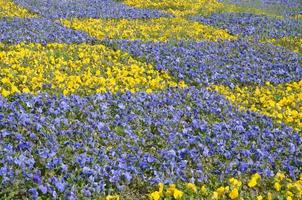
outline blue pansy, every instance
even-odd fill
[[[0,42],[7,43],[18,43],[22,42],[35,43],[40,43],[44,44],[52,42],[65,43],[76,43],[91,42],[96,41],[90,37],[86,33],[66,28],[59,24],[48,19],[42,18],[0,18]]]
[[[300,20],[288,18],[281,19],[262,15],[258,15],[249,13],[230,13],[224,12],[226,13],[214,13],[207,17],[199,16],[191,18],[194,20],[206,24],[218,27],[224,29],[233,34],[241,36],[251,36],[257,38],[277,38],[289,36],[302,36],[302,21]]]
[[[38,184],[39,193],[53,195],[54,199],[60,196],[80,193],[88,197],[95,197],[107,191],[109,186],[119,191],[138,180],[147,184],[151,184],[160,182],[171,183],[178,181],[205,181],[213,176],[220,179],[225,179],[232,175],[258,172],[265,176],[270,176],[278,171],[284,171],[293,176],[299,175],[302,162],[301,136],[283,124],[279,125],[274,123],[271,119],[252,112],[242,112],[231,106],[224,97],[204,89],[191,87],[184,89],[169,89],[153,94],[139,93],[133,94],[129,92],[122,94],[115,94],[107,93],[84,97],[72,95],[67,97],[56,97],[45,94],[34,96],[26,94],[16,95],[11,99],[4,100],[0,112],[5,118],[5,129],[10,130],[16,137],[7,136],[4,140],[0,140],[0,148],[4,149],[0,163],[0,175],[4,186],[16,182],[32,182],[28,187],[32,184]],[[30,145],[22,151],[18,150],[19,141]],[[34,105],[38,101],[40,106],[29,106],[25,109],[15,105]],[[38,130],[34,128],[36,123],[40,123],[43,128]],[[8,120],[11,114],[21,121]],[[106,116],[104,119],[102,105],[106,105]],[[66,106],[70,109],[63,109],[59,106],[62,101]],[[29,137],[28,130],[32,132],[37,137]],[[39,107],[43,107],[44,113],[39,112]],[[27,185],[20,185],[28,191]],[[66,122],[68,126],[57,121]]]
[[[134,8],[113,0],[68,0],[58,1],[38,0],[40,1],[32,0],[14,0],[14,2],[42,16],[49,18],[79,18],[127,18],[131,19],[140,18],[157,18],[159,17],[170,16],[158,10]]]
[[[145,62],[154,64],[157,69],[167,71],[179,80],[185,80],[186,83],[193,85],[224,84],[232,87],[238,84],[243,84],[252,83],[263,84],[268,81],[275,84],[301,80],[302,74],[302,56],[291,52],[282,48],[267,44],[255,43],[242,39],[235,41],[228,41],[215,43],[213,42],[180,42],[175,44],[157,43],[144,43],[140,41],[114,41],[104,40],[105,44],[128,52],[132,55]],[[219,107],[211,107],[211,112],[220,113]]]

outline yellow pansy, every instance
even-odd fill
[[[152,65],[143,63],[136,60],[126,53],[119,51],[115,51],[102,45],[74,44],[62,44],[54,43],[43,46],[40,44],[22,44],[12,45],[0,44],[1,61],[4,64],[0,72],[0,94],[5,97],[19,92],[36,94],[42,92],[57,93],[67,95],[71,94],[88,95],[106,91],[117,92],[124,92],[128,91],[135,92],[143,91],[150,92],[161,90],[167,87],[177,87],[178,83],[164,71],[157,71]],[[184,83],[180,82],[183,88]]]
[[[237,39],[236,37],[229,34],[224,30],[212,27],[212,26],[202,24],[198,22],[191,21],[183,18],[168,18],[146,19],[136,19],[132,20],[124,19],[81,19],[75,18],[70,20],[64,19],[60,21],[65,25],[70,28],[84,31],[99,39],[109,38],[110,39],[124,39],[131,40],[154,41],[154,42],[159,41],[165,42],[169,40],[193,40],[200,41],[207,40],[212,41]]]
[[[297,14],[292,17],[296,19],[301,19],[302,21],[302,14]]]
[[[286,191],[286,196],[290,196],[291,197],[295,195],[290,191]]]
[[[173,196],[174,192],[176,188],[176,185],[175,184],[171,184],[167,190],[167,194]]]
[[[272,200],[273,198],[272,194],[273,193],[269,192],[267,194],[267,200]]]
[[[261,179],[261,178],[260,174],[256,173],[252,175],[251,178],[253,178],[257,180],[257,181]]]
[[[275,181],[281,181],[285,178],[285,174],[281,172],[277,172],[277,174],[275,176]]]
[[[177,189],[175,189],[173,195],[174,198],[177,199],[181,199],[183,195],[183,192]]]
[[[212,199],[218,199],[219,197],[219,196],[218,192],[214,191],[212,194]]]
[[[252,178],[252,179],[249,180],[248,185],[248,186],[252,188],[256,186],[257,184],[257,180]]]
[[[163,194],[164,184],[163,183],[160,183],[158,184],[159,188],[159,192],[161,196]]]
[[[176,16],[182,16],[193,15],[202,13],[205,14],[209,14],[217,10],[222,8],[224,4],[221,3],[215,0],[185,0],[187,1],[181,0],[147,0],[143,1],[139,0],[124,0],[124,4],[125,3],[130,6],[133,6],[141,8],[146,8],[159,9],[172,14]]]
[[[10,0],[0,0],[0,18],[3,17],[21,17],[23,18],[34,17],[37,16],[33,14],[28,11],[20,6],[17,5]]]
[[[127,5],[141,8],[145,8],[158,9],[164,12],[172,14],[177,17],[182,16],[182,17],[186,16],[197,15],[209,15],[214,12],[249,12],[257,14],[266,14],[266,12],[262,10],[250,7],[240,7],[239,5],[231,4],[227,4],[220,2],[216,0],[185,0],[187,1],[181,0],[147,0],[143,1],[139,0],[123,0]]]
[[[197,186],[195,184],[191,183],[187,183],[187,185],[186,185],[189,190],[193,192],[197,192]]]
[[[294,184],[292,183],[287,183],[287,185],[286,186],[288,190],[289,188],[289,190],[293,188],[294,186]]]
[[[257,198],[257,200],[263,200],[263,199],[262,195],[258,195]]]
[[[223,195],[225,192],[225,187],[221,186],[222,187],[217,188],[216,191],[219,195]]]
[[[207,191],[206,185],[202,185],[201,190],[201,194],[204,195],[208,192]]]
[[[2,88],[1,95],[4,97],[6,97],[10,95],[12,93],[8,91],[9,90],[3,89]]]
[[[275,44],[273,45],[282,46],[289,49],[290,50],[297,53],[301,53],[302,55],[302,37],[282,37],[284,38],[276,39],[270,39],[266,41]]]
[[[227,97],[226,98],[230,101],[244,110],[250,109],[251,110],[266,115],[275,119],[279,122],[284,122],[288,125],[293,127],[297,131],[302,131],[302,80],[300,81],[275,85],[268,83],[263,86],[256,86],[242,87],[238,86],[233,89],[226,86],[219,85],[210,87]]]
[[[281,186],[279,182],[276,182],[275,184],[274,182],[274,186],[275,190],[279,192],[281,190]]]
[[[229,197],[232,199],[234,199],[238,198],[239,194],[238,190],[239,189],[235,188],[229,193]]]
[[[237,179],[233,178],[230,178],[229,181],[232,186],[237,188],[241,186],[242,184],[242,182]]]
[[[107,197],[106,195],[106,200],[120,200],[119,195],[108,195]]]
[[[153,191],[150,195],[150,200],[159,200],[161,195],[160,196],[160,192],[156,191],[154,193]]]
[[[248,182],[248,186],[252,188],[256,186],[258,181],[262,178],[261,177],[258,173],[254,173],[256,174],[253,174]]]

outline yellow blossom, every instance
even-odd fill
[[[28,18],[37,16],[31,13],[27,10],[22,7],[17,5],[11,0],[0,0],[0,17],[15,17]]]
[[[257,196],[257,200],[263,200],[263,199],[262,195],[258,195],[260,196]]]
[[[159,183],[158,185],[159,187],[159,191],[160,195],[162,195],[164,187],[164,184],[163,183]]]
[[[106,195],[106,200],[119,200],[119,198],[120,200],[119,195],[108,195],[107,197]]]
[[[182,88],[188,87],[187,86],[184,81],[180,81],[179,83],[179,87]]]
[[[274,185],[275,190],[279,192],[281,190],[281,186],[279,182],[276,182]]]
[[[272,200],[273,198],[272,194],[273,193],[269,192],[267,194],[267,200]]]
[[[175,184],[171,184],[167,190],[167,194],[168,194],[172,196],[173,196],[174,192],[176,188],[176,185]]]
[[[160,192],[156,191],[154,193],[153,191],[150,195],[150,200],[159,200],[161,195],[160,196]]]
[[[235,188],[229,193],[229,197],[232,199],[234,199],[238,198],[239,193],[237,188]]]
[[[163,90],[167,87],[177,87],[179,84],[166,72],[157,70],[151,65],[136,60],[128,54],[120,51],[115,51],[103,45],[73,44],[67,44],[51,43],[44,46],[37,44],[27,44],[21,43],[17,45],[2,44],[0,49],[1,57],[1,62],[6,64],[0,68],[0,94],[6,97],[19,92],[36,94],[41,92],[56,93],[67,95],[73,94],[84,95],[89,95],[101,92],[111,91],[112,93],[129,91],[134,92],[141,92],[145,91],[149,93],[155,91]]]
[[[6,97],[10,95],[10,92],[7,90],[6,89],[2,89],[2,92],[1,93],[3,97]]]
[[[212,199],[218,199],[219,197],[219,196],[218,192],[214,191],[212,194]]]
[[[271,40],[271,39],[267,41],[273,43],[275,45],[282,46],[291,50],[298,53],[302,53],[302,37],[283,37],[283,38]]]
[[[202,195],[205,195],[207,193],[207,189],[205,185],[202,185],[201,190]]]
[[[175,199],[181,199],[183,195],[183,192],[177,189],[176,190],[175,188],[174,193],[173,195]]]
[[[238,86],[233,89],[229,87],[221,85],[215,86],[211,86],[212,89],[217,91],[223,95],[230,101],[241,109],[244,110],[251,110],[273,118],[279,123],[283,122],[292,127],[297,131],[301,132],[302,128],[302,80],[299,81],[275,85],[268,83],[262,86],[256,86],[244,87]],[[281,173],[279,178],[283,178],[282,177]]]
[[[278,172],[275,176],[275,180],[277,181],[281,181],[285,178],[285,174],[281,172]]]
[[[231,4],[225,4],[216,0],[147,0],[143,1],[139,0],[123,0],[127,5],[141,8],[145,8],[158,9],[164,12],[172,14],[175,16],[182,17],[196,15],[209,15],[214,12],[225,12],[223,11],[232,12],[251,12],[257,14],[267,14],[262,10],[250,7],[240,7],[239,5]]]
[[[286,196],[288,196],[292,197],[293,195],[293,193],[289,191],[286,191]]]
[[[197,192],[197,186],[195,184],[191,183],[187,183],[187,188],[193,192]]]
[[[257,184],[257,183],[256,179],[250,179],[249,183],[248,181],[248,186],[251,187],[251,188],[256,186]]]
[[[261,178],[260,174],[256,173],[252,175],[252,178],[256,179],[257,181],[261,179]]]
[[[220,195],[223,195],[225,192],[225,187],[221,186],[222,187],[217,188],[216,192]]]
[[[191,15],[198,14],[201,12],[205,14],[208,14],[220,9],[225,5],[215,0],[192,0],[188,1],[180,0],[147,0],[143,1],[139,0],[126,0],[124,1],[127,5],[141,8],[145,8],[160,9],[168,13],[170,13],[177,16],[186,16]]]
[[[295,186],[294,185],[293,183],[287,183],[287,187],[286,185],[287,189],[291,190],[289,189],[291,189]]]
[[[237,179],[233,178],[230,178],[229,181],[232,186],[237,188],[241,186],[242,184],[242,182]]]
[[[148,88],[146,91],[147,94],[148,92],[148,94],[153,92],[152,89]]]
[[[260,181],[261,176],[257,173],[253,175],[252,175],[249,181],[248,182],[248,186],[252,188],[256,186],[258,181],[259,179]]]
[[[160,18],[144,20],[146,19],[130,19],[132,20],[124,19],[85,19],[75,18],[70,20],[62,19],[61,21],[66,27],[84,31],[97,38],[102,39],[106,38],[115,39],[140,40],[158,42],[156,41],[166,42],[170,40],[192,40],[201,41],[205,40],[209,41],[228,40],[236,39],[236,37],[229,34],[224,30],[216,28],[211,26],[188,20],[184,18]],[[179,86],[183,87],[184,83]]]

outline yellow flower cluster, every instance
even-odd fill
[[[106,195],[106,200],[120,200],[120,199],[119,195],[108,195],[107,197]]]
[[[193,15],[209,15],[215,12],[242,12],[260,14],[265,14],[269,15],[270,14],[262,10],[251,7],[246,7],[248,6],[243,7],[235,4],[228,4],[219,2],[216,0],[185,0],[187,1],[181,0],[147,0],[143,1],[139,0],[124,0],[124,3],[130,6],[141,8],[145,8],[158,9],[163,11],[167,13],[173,14],[174,16],[181,17]]]
[[[284,38],[276,39],[271,39],[267,41],[272,43],[278,46],[282,46],[292,51],[297,53],[301,53],[302,55],[302,37],[282,37]]]
[[[29,17],[34,17],[36,16],[25,9],[15,4],[10,0],[0,0],[0,18],[3,17],[20,17],[24,18]]]
[[[159,190],[151,193],[149,196],[150,200],[158,200],[165,196],[166,195],[172,197],[177,200],[182,198],[184,193],[181,190],[177,189],[175,184],[171,184],[164,194],[164,190],[163,192],[164,187],[163,183],[159,183]]]
[[[139,0],[124,0],[124,3],[130,6],[132,6],[142,8],[146,8],[159,9],[172,14],[176,16],[183,16],[199,14],[200,13],[209,14],[223,7],[223,4],[215,0],[161,0],[147,0],[143,1]]]
[[[266,115],[275,119],[279,122],[284,122],[298,131],[302,131],[302,80],[298,82],[287,83],[278,85],[274,85],[267,83],[263,86],[236,87],[232,89],[226,86],[218,85],[220,86],[213,86],[212,88],[220,93],[225,96],[228,100],[237,105],[242,109],[246,109]]]
[[[164,186],[161,182],[159,185],[159,190],[151,193],[149,196],[150,200],[171,199],[233,199],[238,199],[242,200],[247,199],[254,199],[261,200],[265,199],[269,200],[278,199],[286,199],[290,200],[295,199],[302,199],[302,173],[299,179],[295,181],[286,177],[284,173],[279,172],[272,178],[266,178],[262,179],[258,173],[253,174],[247,181],[245,186],[240,180],[233,177],[229,179],[227,183],[224,184],[228,186],[221,186],[217,187],[210,184],[206,185],[203,185],[200,187],[192,183],[188,183],[184,185],[178,186],[182,189],[177,189],[176,184],[170,184],[164,192]],[[217,183],[213,184],[217,186]]]
[[[301,19],[302,21],[302,14],[296,14],[298,15],[294,15],[293,18],[297,19]]]
[[[257,173],[255,174],[253,174],[250,179],[248,183],[248,186],[251,188],[255,187],[257,185],[258,181],[262,180],[261,179],[261,176]]]
[[[229,186],[221,186],[212,192],[212,199],[219,199],[225,196],[227,196],[231,199],[238,199],[239,195],[239,191],[242,185],[242,183],[241,181],[233,177],[229,179]]]
[[[149,196],[151,200],[159,200],[162,196],[163,198],[163,193],[164,185],[163,183],[159,183],[158,186],[159,186],[159,190],[151,193]]]
[[[141,41],[160,41],[165,42],[169,40],[194,40],[198,41],[207,40],[211,41],[226,40],[236,39],[236,37],[229,34],[224,30],[218,29],[211,26],[200,24],[202,23],[190,21],[182,18],[169,18],[147,19],[137,19],[133,20],[123,19],[75,19],[70,20],[64,19],[60,21],[67,27],[88,32],[92,36],[101,39],[107,38],[112,39],[143,40]]]
[[[150,92],[163,89],[167,87],[185,87],[184,82],[176,83],[166,72],[155,70],[152,66],[138,61],[132,58],[129,54],[119,51],[115,51],[102,45],[73,44],[71,45],[54,43],[44,46],[40,44],[26,44],[22,43],[17,45],[12,45],[0,44],[0,93],[5,97],[15,93],[35,93],[44,92],[57,93],[66,95],[71,94],[88,95],[106,91],[117,92],[123,92],[127,91],[134,92],[143,91]]]

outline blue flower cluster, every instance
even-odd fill
[[[113,47],[128,52],[134,56],[140,58],[145,62],[154,64],[158,70],[166,70],[175,77],[180,80],[185,80],[185,82],[191,85],[195,85],[224,84],[231,86],[243,83],[254,83],[263,84],[267,81],[277,84],[282,83],[301,80],[302,74],[302,56],[298,54],[292,53],[285,49],[268,44],[257,44],[240,39],[236,41],[214,42],[189,42],[191,43],[181,42],[176,44],[156,43],[143,43],[139,41],[112,41],[106,40],[104,43]]]
[[[38,1],[34,0],[14,0],[14,2],[28,9],[45,17],[54,19],[57,18],[113,18],[126,18],[130,19],[143,18],[156,18],[160,17],[171,16],[169,15],[157,10],[149,9],[141,9],[128,6],[116,1],[112,0],[61,0],[63,1],[55,0],[57,1],[41,0]]]
[[[272,17],[265,16],[248,13],[214,13],[208,17],[198,16],[192,18],[193,20],[224,29],[227,29],[230,33],[242,36],[252,36],[258,38],[278,38],[288,36],[302,36],[302,21],[300,20],[287,18],[283,19],[279,19]]]
[[[160,182],[171,183],[178,180],[198,182],[214,178],[223,179],[230,175],[237,175],[244,173],[260,172],[264,176],[270,176],[279,170],[287,172],[294,177],[301,171],[302,159],[302,137],[283,124],[279,125],[274,124],[271,119],[251,112],[240,112],[231,106],[224,97],[204,89],[190,88],[186,89],[168,89],[157,94],[135,93],[115,94],[106,93],[87,97],[71,96],[59,97],[42,94],[35,96],[23,94],[9,99],[0,98],[0,177],[3,193],[7,187],[17,187],[17,192],[31,194],[34,199],[39,194],[55,198],[65,196],[65,198],[99,195],[111,188],[121,190],[134,183],[155,183]]]
[[[47,42],[70,43],[76,43],[91,42],[95,40],[83,32],[70,29],[64,27],[60,24],[44,18],[2,18],[0,21],[0,42],[11,43],[29,42],[34,43],[39,43],[46,44]]]

